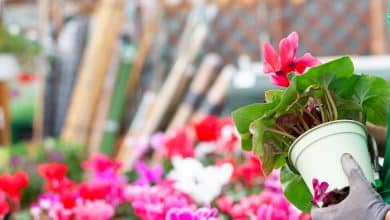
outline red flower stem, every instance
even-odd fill
[[[301,112],[296,112],[298,119],[302,125],[305,131],[309,130],[309,127],[303,118],[301,114]]]
[[[293,140],[297,139],[293,136],[285,132],[277,130],[278,129],[269,128],[267,128],[264,130],[272,133],[281,135],[288,138],[292,140]]]
[[[315,115],[313,114],[304,107],[305,106],[300,105],[300,108],[304,110],[303,111],[311,117],[315,123],[317,125],[321,123],[320,119]]]
[[[304,133],[303,131],[299,130],[297,130],[299,129],[294,126],[290,126],[290,128],[294,130],[299,136]]]
[[[287,132],[286,133],[288,132],[282,127],[277,124],[275,124],[277,129],[283,132]]]
[[[316,98],[314,98],[318,104],[319,109],[320,107],[321,118],[322,122],[327,122],[328,120],[326,116],[326,115],[325,111],[323,107],[324,107],[321,100]]]
[[[334,120],[337,120],[338,118],[338,114],[336,105],[330,92],[326,87],[325,89],[325,93],[330,104],[330,106],[332,110],[334,118]]]

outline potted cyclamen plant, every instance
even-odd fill
[[[256,103],[235,110],[232,114],[235,123],[241,137],[243,150],[252,150],[260,157],[265,175],[269,174],[272,170],[281,168],[281,180],[286,198],[302,211],[309,212],[313,204],[321,207],[339,202],[348,194],[348,181],[341,167],[340,158],[345,153],[350,153],[360,165],[368,181],[374,184],[374,175],[367,143],[367,135],[366,122],[370,122],[376,125],[386,125],[387,112],[390,101],[390,87],[385,80],[377,76],[362,74],[354,74],[353,63],[349,57],[344,57],[322,64],[309,53],[304,54],[301,58],[296,58],[296,53],[298,46],[298,34],[294,32],[279,42],[279,55],[268,42],[263,46],[264,64],[264,72],[270,75],[272,83],[287,88],[283,90],[270,90],[265,92],[265,103]]]

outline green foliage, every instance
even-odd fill
[[[15,55],[19,60],[22,64],[32,60],[31,59],[35,56],[40,53],[41,49],[41,47],[38,43],[27,38],[25,34],[23,32],[19,34],[12,34],[5,28],[7,27],[0,26],[0,53],[7,53]]]
[[[286,164],[281,170],[280,178],[285,197],[295,206],[299,209],[307,213],[310,213],[311,206],[311,201],[312,197],[310,192],[304,181],[301,176],[298,175],[291,171],[289,167]]]
[[[266,103],[256,103],[238,109],[231,114],[242,139],[242,149],[251,150],[260,157],[265,174],[269,174],[274,169],[282,167],[282,181],[285,195],[295,206],[304,211],[310,210],[310,203],[311,195],[301,177],[291,172],[286,165],[286,160],[289,147],[295,139],[305,132],[321,123],[342,119],[356,120],[364,123],[368,121],[377,125],[386,125],[386,119],[390,102],[390,85],[383,79],[376,76],[354,74],[353,63],[349,57],[343,57],[312,68],[302,75],[292,76],[289,87],[285,90],[270,90],[265,93]]]

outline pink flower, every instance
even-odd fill
[[[329,186],[330,185],[326,182],[322,182],[320,183],[318,179],[314,178],[312,181],[313,191],[314,189],[314,194],[312,202],[316,205],[318,206],[319,203],[323,202],[326,198],[328,194],[326,191]]]
[[[310,53],[306,53],[300,58],[296,58],[296,54],[298,46],[298,35],[296,32],[292,32],[288,37],[281,40],[279,44],[279,56],[270,43],[266,43],[263,45],[264,67],[263,66],[264,73],[271,73],[271,79],[270,79],[273,84],[285,87],[289,87],[289,80],[287,77],[290,72],[294,72],[298,74],[302,74],[307,67],[311,67],[319,64],[319,61],[313,57]]]
[[[90,201],[80,202],[74,209],[75,216],[77,219],[90,220],[107,220],[112,219],[113,215],[114,217],[114,211],[115,213],[114,207],[102,200],[96,200],[94,201]]]
[[[204,207],[196,210],[195,211],[189,208],[173,208],[169,210],[167,214],[165,219],[168,220],[216,220],[218,211],[216,208]]]
[[[113,159],[110,158],[105,155],[101,154],[94,154],[90,160],[86,161],[82,164],[82,168],[85,170],[93,171],[95,173],[108,173],[106,172],[113,173],[117,173],[122,166],[122,163]]]
[[[141,219],[165,220],[165,217],[170,209],[175,208],[188,208],[192,210],[196,208],[195,204],[193,202],[187,194],[178,191],[174,189],[171,183],[164,182],[153,186],[147,185],[129,185],[125,188],[124,192],[124,196],[126,200],[131,204],[135,214]]]
[[[277,197],[276,197],[272,204],[265,204],[259,207],[257,214],[257,219],[262,220],[297,220],[299,219],[301,214],[296,208],[289,204],[287,200],[283,197],[281,196]]]

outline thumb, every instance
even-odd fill
[[[341,162],[344,172],[346,175],[351,186],[358,182],[359,181],[363,181],[367,182],[367,181],[359,165],[352,156],[351,154],[346,153],[344,154],[343,154],[341,158]]]

